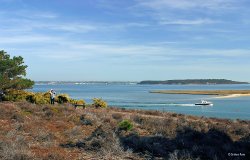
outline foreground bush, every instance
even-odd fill
[[[74,99],[70,99],[70,103],[80,105],[84,105],[85,107],[86,103],[83,99],[78,100]]]
[[[30,93],[26,98],[27,101],[32,103],[39,104],[49,104],[50,102],[50,96],[47,95],[47,93]]]
[[[130,131],[133,127],[133,124],[128,120],[125,120],[121,121],[118,125],[120,130]]]
[[[106,102],[100,98],[94,98],[93,100],[93,104],[92,105],[97,108],[107,108],[107,102]]]
[[[3,98],[3,100],[8,101],[12,101],[16,102],[27,101],[31,103],[40,104],[49,104],[50,100],[50,96],[46,93],[37,93],[29,92],[21,90],[9,90]]]
[[[26,101],[26,99],[27,97],[32,95],[32,94],[31,92],[27,92],[22,90],[8,90],[5,94],[3,98],[4,101],[15,101],[13,102],[22,101]]]
[[[59,94],[56,98],[56,100],[55,101],[61,104],[63,103],[67,103],[70,102],[70,98],[69,95],[65,94]]]
[[[50,93],[48,92],[42,93],[40,92],[36,93],[20,90],[10,90],[4,95],[3,100],[6,101],[10,101],[19,102],[26,101],[31,103],[40,104],[50,104]],[[71,103],[85,105],[85,101],[83,100],[74,100],[70,98],[67,94],[59,94],[55,99],[55,101],[61,104],[66,103]]]

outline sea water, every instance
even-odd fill
[[[215,98],[219,96],[199,95],[173,94],[163,94],[151,93],[148,91],[157,90],[227,90],[250,89],[250,85],[246,84],[238,85],[141,85],[134,83],[91,83],[73,84],[58,84],[36,84],[32,90],[35,92],[45,92],[53,88],[58,94],[64,93],[70,95],[70,97],[77,99],[84,99],[87,103],[91,103],[93,98],[101,98],[106,101],[111,106],[133,109],[150,110],[155,110],[193,115],[222,118],[239,119],[243,119],[250,120],[250,97],[224,98]],[[193,104],[200,102],[201,100],[205,100],[212,101],[214,105],[212,106],[197,106]]]

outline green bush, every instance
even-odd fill
[[[35,101],[34,103],[39,104],[49,104],[50,103],[50,99],[45,97],[44,94],[45,93],[36,93],[34,97]]]
[[[21,90],[10,90],[8,91],[7,91],[3,98],[3,100],[8,101],[26,101],[26,97],[30,95],[32,93]]]
[[[70,99],[68,95],[66,94],[61,94],[57,96],[55,100],[56,101],[61,104],[63,103],[67,103],[70,102]]]
[[[40,104],[49,104],[50,102],[50,96],[47,95],[47,93],[37,93],[29,92],[21,90],[11,90],[9,91],[8,91],[4,97],[4,100],[7,101],[16,101],[14,102],[21,101],[27,101],[31,103]]]
[[[100,98],[93,98],[93,104],[92,105],[97,108],[106,108],[107,106],[107,102],[106,102]]]
[[[26,96],[26,101],[37,104],[49,104],[50,102],[50,98],[46,96],[46,93],[31,93],[30,91],[29,95]]]
[[[121,121],[118,125],[120,130],[130,131],[133,127],[132,121],[131,123],[129,120],[125,120]]]
[[[84,105],[85,107],[86,103],[83,99],[78,100],[72,99],[70,99],[70,103],[80,105]]]
[[[49,92],[41,93],[36,93],[20,90],[10,90],[4,95],[3,100],[8,101],[27,101],[31,103],[40,104],[50,104],[50,94]],[[84,100],[78,100],[70,99],[69,95],[65,94],[61,94],[57,96],[56,95],[55,101],[61,104],[70,102],[71,103],[75,104],[84,105],[86,104]],[[100,100],[97,99],[96,104],[97,106],[104,107],[106,106],[104,101]]]
[[[36,99],[35,101],[35,94],[34,93],[30,93],[30,94],[26,96],[26,101],[30,102],[31,103],[35,103]]]
[[[49,92],[45,92],[44,94],[43,92],[43,96],[47,99],[50,100],[51,95],[50,94]]]

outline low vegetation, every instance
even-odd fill
[[[56,97],[56,101],[61,104],[70,102],[71,100],[69,96],[70,95],[64,94],[60,94]]]
[[[97,108],[107,108],[107,106],[108,106],[106,102],[100,98],[93,98],[93,102],[92,106],[96,107]]]
[[[36,92],[31,92],[23,90],[13,90],[13,89],[5,92],[5,94],[3,97],[3,101],[21,102],[25,102],[25,101],[36,104],[50,104],[50,93],[48,92],[43,92],[45,93],[40,92],[34,93]],[[81,99],[73,99],[68,96],[70,95],[64,94],[60,94],[55,97],[55,102],[61,104],[69,103],[73,104],[82,105],[86,105],[85,101]],[[97,98],[96,99],[97,102],[93,102],[101,106],[107,102]],[[107,104],[106,105],[107,107]]]
[[[117,125],[119,125],[119,129],[122,130],[129,131],[133,128],[133,124],[128,120],[124,120],[122,121]]]
[[[24,101],[22,102],[0,102],[0,159],[20,159],[24,160],[33,159],[61,159],[115,159],[168,159],[172,160],[197,159],[215,160],[220,159],[247,159],[250,155],[250,121],[242,120],[232,120],[191,116],[181,114],[152,111],[124,110],[116,108],[88,107],[84,109],[76,109],[67,103],[54,105],[42,104],[35,104]],[[230,157],[228,153],[240,153],[245,155],[240,157]]]

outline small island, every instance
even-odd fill
[[[150,93],[154,93],[167,94],[182,94],[199,95],[215,95],[220,96],[215,98],[228,98],[237,97],[246,96],[250,96],[250,90],[157,90],[155,91],[150,91]]]
[[[235,81],[224,79],[185,79],[181,80],[170,80],[160,81],[156,81],[148,80],[139,82],[138,84],[159,84],[176,85],[206,85],[223,84],[250,84],[247,82],[243,82]]]

